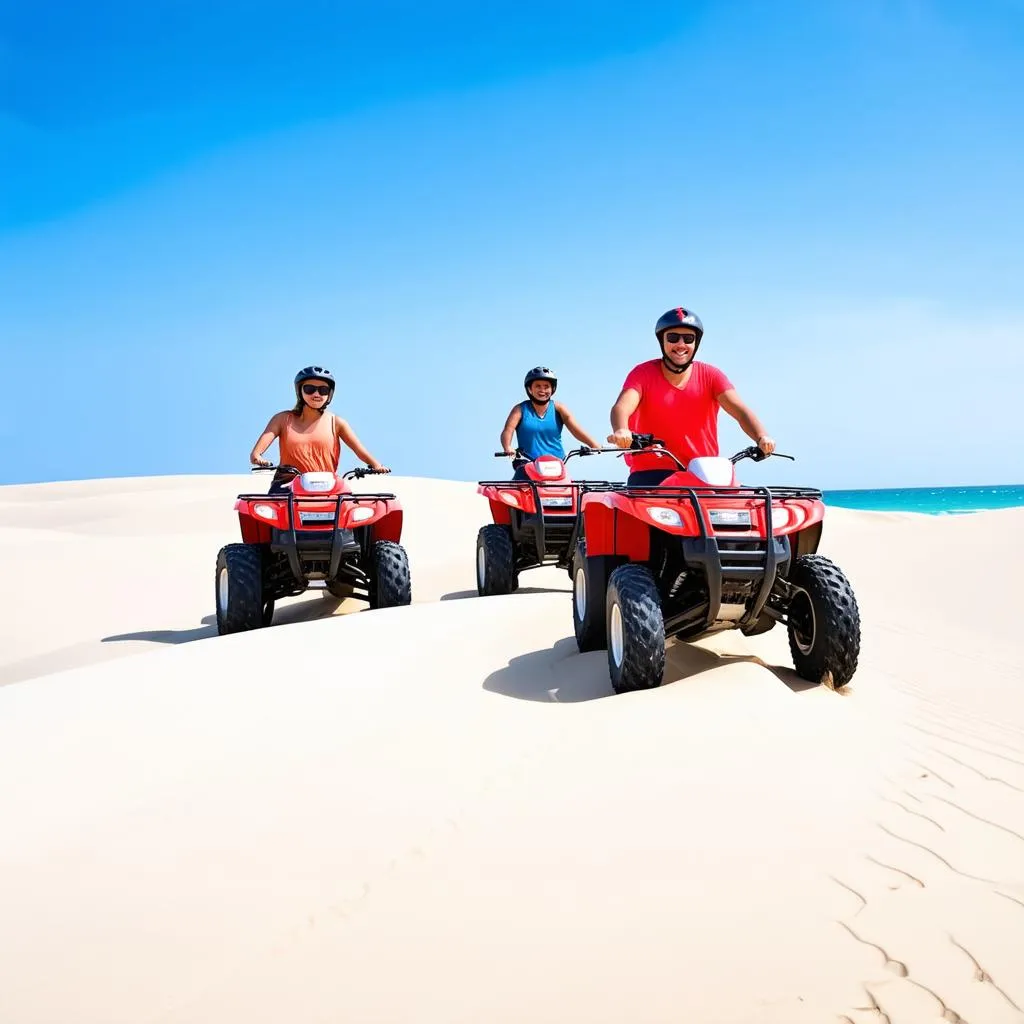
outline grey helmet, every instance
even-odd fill
[[[550,368],[543,366],[535,366],[524,376],[524,387],[531,400],[536,401],[530,392],[530,385],[539,380],[543,380],[548,381],[551,385],[551,395],[553,396],[557,388],[558,379],[556,375]]]
[[[297,403],[304,404],[300,385],[305,381],[314,380],[323,380],[329,385],[330,390],[323,408],[332,400],[336,386],[335,378],[329,370],[323,367],[310,365],[303,368],[295,375],[294,384]]]

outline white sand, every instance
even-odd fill
[[[473,541],[487,510],[471,484],[390,477],[405,506],[415,605],[374,613],[315,594],[286,603],[274,628],[220,639],[212,625],[215,551],[237,535],[233,495],[265,482],[233,476],[101,481],[0,488],[0,550],[7,572],[0,631],[0,915],[0,1022],[14,1024],[310,1024],[322,1022],[709,1022],[1024,1022],[1024,672],[1017,592],[1024,510],[938,518],[829,510],[823,546],[853,580],[865,626],[860,670],[845,693],[806,686],[792,672],[784,630],[747,640],[736,634],[670,649],[669,684],[649,693],[611,696],[604,653],[576,653],[567,575],[552,569],[524,574],[522,592],[505,598],[475,599]]]

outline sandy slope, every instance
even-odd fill
[[[945,519],[830,511],[824,547],[852,577],[865,625],[861,669],[846,694],[804,686],[793,675],[782,631],[750,640],[731,635],[670,651],[669,685],[646,694],[611,697],[603,654],[578,655],[572,636],[567,577],[553,570],[524,576],[524,592],[505,598],[454,600],[473,590],[473,535],[484,511],[469,484],[391,478],[405,505],[416,605],[358,615],[319,595],[293,601],[280,626],[244,636],[211,638],[213,556],[236,533],[230,499],[249,477],[108,481],[0,489],[0,553],[21,589],[4,597],[0,703],[0,965],[0,1022],[487,1022],[1024,1021],[1024,665],[1011,588],[993,586],[1020,571],[1024,556],[1005,540],[1024,529],[1022,510]],[[449,530],[438,532],[435,509],[444,501]]]

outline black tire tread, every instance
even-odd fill
[[[373,548],[374,570],[371,588],[371,608],[399,607],[411,604],[411,574],[407,554],[403,546],[395,541],[380,540],[375,542]]]
[[[487,524],[478,530],[477,549],[483,546],[485,554],[485,564],[487,568],[485,586],[481,588],[478,579],[478,592],[480,596],[492,596],[508,594],[517,589],[518,575],[515,569],[513,544],[507,528],[499,524]]]
[[[228,608],[222,615],[216,589],[215,598],[218,632],[222,635],[260,628],[265,625],[263,590],[263,558],[261,550],[254,546],[242,543],[226,544],[218,558],[214,587],[219,589],[219,577],[222,566],[227,565],[229,585]]]
[[[859,610],[853,590],[845,574],[827,557],[817,554],[807,554],[797,559],[789,575],[790,581],[806,590],[811,597],[817,621],[814,644],[810,653],[805,655],[797,647],[792,626],[788,630],[791,655],[797,674],[811,682],[820,683],[830,674],[833,688],[839,689],[848,684],[856,671],[859,658],[861,635]]]
[[[608,647],[608,663],[613,688],[617,694],[661,686],[665,667],[666,655],[663,613],[656,584],[652,575],[646,566],[638,564],[625,564],[615,568],[609,577],[606,604],[606,615],[609,622],[612,603],[618,601],[623,622],[624,648],[622,669],[617,669],[614,663],[610,640]]]
[[[599,568],[592,559],[588,564],[585,539],[580,539],[577,544],[570,565],[570,578],[572,585],[572,598],[574,631],[579,652],[583,653],[604,649],[607,643],[607,620],[604,597],[606,590],[606,581],[601,579],[603,566]],[[583,621],[579,619],[576,605],[575,588],[577,571],[582,566],[586,575],[587,613]]]

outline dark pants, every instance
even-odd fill
[[[627,481],[627,487],[651,487],[660,485],[667,477],[678,471],[677,469],[668,469],[662,470],[646,470],[634,471],[629,474]]]
[[[524,463],[516,466],[513,477],[513,481],[520,480],[527,480],[529,479],[527,475]]]
[[[286,490],[285,485],[291,482],[294,478],[294,474],[283,474],[275,473],[272,479],[268,493],[271,494],[278,493],[282,493]]]

